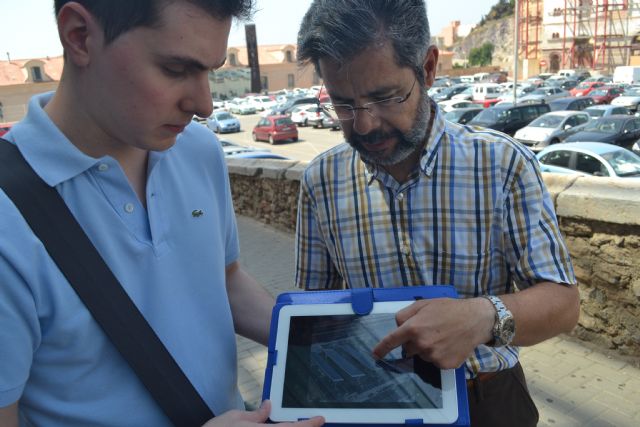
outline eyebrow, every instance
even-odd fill
[[[397,85],[387,85],[389,86],[384,86],[367,93],[364,97],[367,98],[374,98],[379,97],[383,95],[389,95],[394,92],[398,92],[403,89]],[[344,98],[339,95],[336,95],[331,97],[341,102],[338,103],[349,103],[353,101],[352,99],[348,99]]]
[[[220,62],[209,67],[199,61],[189,57],[179,56],[162,56],[161,54],[160,59],[171,63],[179,64],[183,65],[188,68],[200,71],[204,71],[215,70],[222,67],[226,62],[227,59],[226,56]]]

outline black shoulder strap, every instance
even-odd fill
[[[95,319],[174,425],[199,427],[215,416],[182,371],[120,284],[76,220],[55,188],[48,186],[33,170],[23,157],[16,146],[0,137],[0,186],[17,207],[35,234],[42,242],[50,255]]]

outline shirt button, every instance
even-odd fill
[[[108,170],[109,168],[108,164],[102,163],[100,165],[99,163],[98,169],[100,172],[104,172]]]
[[[397,194],[396,198],[398,201],[402,201],[404,198],[404,194],[402,193],[398,193],[400,194]]]
[[[134,205],[131,203],[126,203],[124,207],[124,210],[128,213],[132,213],[134,210]]]
[[[404,244],[402,248],[404,255],[409,256],[411,253],[411,249],[409,245],[405,244]]]

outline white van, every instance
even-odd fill
[[[613,83],[639,84],[640,84],[640,66],[619,66],[615,68],[613,76]]]
[[[486,83],[482,84],[476,84],[473,88],[472,101],[483,101],[492,99],[496,99],[500,96],[501,92],[501,87],[499,84],[491,83]]]
[[[577,76],[577,74],[576,70],[572,69],[562,69],[558,71],[557,75],[562,76],[569,79],[575,79]]]

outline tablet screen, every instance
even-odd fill
[[[425,423],[453,423],[458,417],[455,371],[439,369],[417,357],[405,357],[401,348],[394,349],[381,360],[373,359],[372,350],[381,339],[396,328],[395,312],[409,305],[412,301],[375,302],[370,314],[363,316],[355,315],[350,304],[295,304],[282,307],[278,313],[273,344],[274,359],[268,395],[272,402],[271,421],[292,421],[320,414],[330,423],[405,424],[406,420],[421,420]]]
[[[291,316],[290,323],[282,406],[292,408],[378,408],[402,409],[409,408],[442,408],[441,370],[417,357],[404,357],[400,348],[395,349],[382,360],[374,360],[371,351],[380,340],[396,327],[395,313],[381,313],[366,316],[348,315],[320,316]]]

